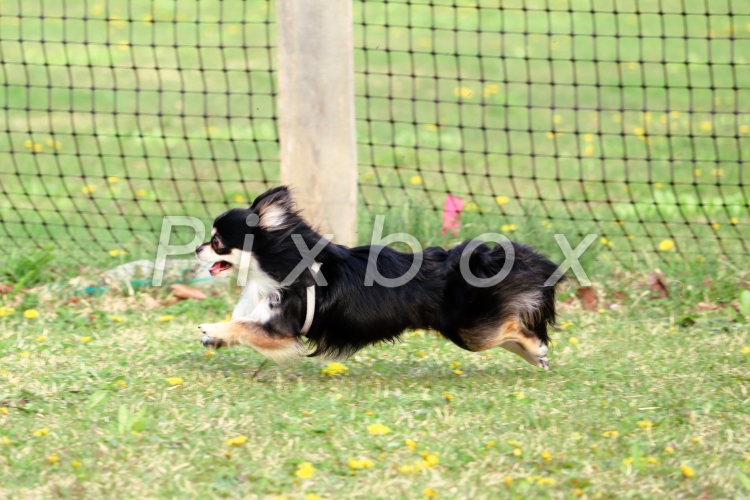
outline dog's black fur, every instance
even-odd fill
[[[415,277],[402,286],[389,289],[375,282],[372,286],[364,286],[371,246],[351,248],[330,243],[315,257],[328,286],[316,286],[314,318],[305,340],[300,332],[306,317],[306,288],[316,284],[308,268],[290,285],[279,288],[275,297],[269,297],[271,317],[255,325],[265,334],[285,342],[293,340],[308,345],[307,356],[347,356],[368,345],[395,341],[407,329],[435,329],[463,349],[476,351],[500,345],[499,333],[507,322],[518,321],[518,332],[523,338],[508,340],[524,345],[525,340],[538,345],[539,351],[523,357],[533,364],[546,368],[546,346],[549,342],[548,329],[555,321],[555,288],[543,285],[558,267],[528,246],[513,243],[515,258],[511,271],[499,284],[485,288],[473,287],[462,277],[459,264],[466,242],[448,250],[438,247],[429,247],[423,251],[423,262]],[[294,206],[289,190],[282,186],[270,190],[258,197],[249,209],[231,209],[215,219],[213,241],[198,247],[197,252],[211,252],[205,248],[208,244],[216,255],[203,260],[215,261],[242,249],[246,235],[253,234],[252,255],[261,271],[273,282],[281,283],[302,259],[291,235],[300,234],[310,249],[322,238],[300,215]],[[482,244],[471,255],[468,266],[477,278],[489,278],[498,273],[505,263],[506,253],[501,244],[493,247]],[[396,278],[406,274],[415,256],[383,246],[377,260],[377,270],[384,278]],[[251,214],[258,214],[259,225],[249,226],[246,222]],[[219,342],[208,342],[213,345],[227,344],[218,334]],[[251,340],[241,343],[255,347]],[[204,330],[211,338],[214,332]]]

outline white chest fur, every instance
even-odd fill
[[[233,310],[232,319],[237,319],[244,318],[263,323],[269,320],[272,316],[273,312],[270,306],[271,302],[280,302],[280,284],[260,269],[255,259],[251,257],[251,260],[248,272],[248,277],[241,293],[240,300]]]

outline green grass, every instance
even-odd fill
[[[661,239],[674,239],[682,253],[734,256],[741,253],[750,222],[741,163],[750,144],[749,98],[750,6],[740,1],[709,5],[703,0],[668,0],[618,3],[616,11],[608,0],[463,1],[354,3],[355,83],[362,216],[383,212],[397,219],[406,206],[436,226],[446,191],[466,197],[468,215],[483,213],[489,228],[550,219],[558,227],[589,225],[612,241],[612,252],[654,251]],[[138,0],[120,3],[34,0],[0,4],[4,117],[9,131],[0,132],[1,236],[23,244],[53,238],[86,264],[106,265],[106,252],[122,246],[132,255],[151,253],[163,215],[191,215],[209,221],[228,206],[243,204],[279,179],[274,68],[275,2],[200,1]],[[506,197],[508,202],[498,206],[496,196]]]
[[[750,344],[747,322],[731,310],[698,311],[697,302],[727,303],[737,299],[748,275],[721,265],[713,274],[715,284],[707,288],[699,271],[670,284],[671,298],[656,301],[642,285],[643,277],[620,273],[605,285],[596,285],[604,306],[600,312],[583,312],[575,301],[561,307],[562,330],[554,334],[550,372],[540,371],[501,349],[472,355],[429,332],[408,333],[401,344],[368,348],[344,362],[348,370],[344,375],[323,376],[324,361],[310,359],[284,369],[269,365],[255,375],[262,358],[249,349],[220,350],[211,358],[197,342],[197,323],[223,318],[234,302],[233,292],[227,289],[201,303],[187,302],[147,311],[142,295],[131,299],[111,294],[70,304],[64,296],[16,303],[16,311],[0,319],[0,407],[8,410],[0,418],[0,494],[17,498],[159,498],[196,497],[301,499],[310,492],[324,498],[424,498],[424,488],[433,488],[441,498],[598,498],[745,498],[750,492],[748,374],[750,355],[741,350]],[[437,457],[439,463],[417,470],[406,468],[422,461],[421,451]],[[316,469],[311,478],[298,478],[295,473],[304,461]],[[352,470],[348,460],[370,459],[372,468]],[[369,435],[368,426],[378,423],[389,428],[387,435]],[[26,320],[21,312],[32,305],[42,314]],[[226,441],[246,436],[246,443],[234,447]],[[683,464],[695,471],[692,478],[683,477]],[[629,298],[618,300],[614,291],[624,292]],[[180,385],[170,385],[169,378],[182,378]],[[417,442],[411,450],[405,440]]]

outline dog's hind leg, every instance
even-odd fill
[[[299,358],[304,355],[305,348],[294,335],[284,336],[268,332],[261,323],[244,319],[234,319],[228,322],[208,324],[203,324],[198,327],[204,335],[201,339],[201,343],[206,347],[216,347],[242,345],[252,348],[264,356],[282,365]]]

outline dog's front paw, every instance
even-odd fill
[[[214,325],[210,324],[202,324],[197,328],[204,334],[200,341],[203,346],[209,348],[221,348],[224,340],[210,336]]]

